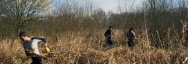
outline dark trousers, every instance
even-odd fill
[[[107,38],[107,44],[113,45],[114,44],[111,38]]]
[[[128,39],[128,46],[133,48],[134,46],[134,39]]]
[[[32,63],[30,64],[42,64],[42,59],[39,57],[31,57],[32,59]]]

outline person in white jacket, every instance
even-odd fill
[[[19,35],[20,39],[23,41],[23,45],[26,55],[32,58],[32,63],[30,64],[42,64],[42,59],[40,58],[47,58],[41,55],[40,54],[38,48],[38,42],[41,41],[43,42],[45,47],[47,47],[46,39],[44,38],[38,38],[36,37],[32,38],[28,37],[27,33],[23,31],[24,32],[20,32]]]

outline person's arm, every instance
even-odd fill
[[[47,57],[40,55],[35,53],[31,50],[26,49],[25,52],[28,52],[28,55],[26,56],[29,56],[33,54],[39,57],[46,59]]]
[[[45,38],[38,38],[36,39],[40,40],[44,42],[44,47],[46,50],[46,52],[50,52],[50,50],[47,45],[46,40]]]
[[[31,48],[27,45],[30,43],[23,43],[23,46],[26,56],[29,56],[32,52],[33,51],[28,49]]]
[[[47,47],[46,39],[44,38],[33,38],[39,40],[43,42],[45,47]]]
[[[33,50],[33,52],[36,56],[36,54],[40,55],[40,54],[38,50],[38,42],[41,41],[43,42],[45,47],[44,48],[48,47],[47,46],[46,39],[44,38],[32,38],[32,47],[31,47]]]
[[[132,32],[135,39],[139,39],[135,36],[135,32],[134,31],[130,31]]]
[[[109,31],[108,29],[105,33],[106,38],[107,37],[110,37]]]
[[[25,54],[28,56],[32,54],[33,52],[31,50],[25,49]]]
[[[46,43],[46,39],[44,38],[34,38],[42,41],[45,43]]]
[[[37,54],[33,53],[35,55],[44,59],[47,59],[47,57]]]

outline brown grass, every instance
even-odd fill
[[[111,48],[103,47],[104,41],[105,40],[103,34],[104,30],[95,30],[91,31],[83,30],[82,31],[74,32],[68,31],[61,34],[57,34],[57,36],[55,37],[51,37],[46,35],[39,35],[40,37],[44,36],[47,40],[49,47],[53,53],[47,55],[49,56],[47,60],[43,60],[43,63],[48,64],[182,64],[185,59],[186,56],[187,58],[187,49],[182,47],[183,48],[178,48],[174,47],[174,49],[159,49],[149,45],[148,44],[149,41],[146,40],[142,41],[138,40],[136,41],[137,43],[134,50],[130,50],[127,45],[126,40],[123,35],[124,35],[122,30],[114,30],[114,34],[116,38],[114,39],[116,43],[120,43],[113,48]],[[25,54],[23,48],[21,41],[18,39],[13,39],[5,38],[0,41],[0,51],[1,49],[0,56],[0,64],[29,64],[31,61],[31,59],[28,59]],[[40,48],[41,51],[44,48]],[[186,63],[187,62],[183,63],[186,64]]]

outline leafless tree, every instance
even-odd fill
[[[48,6],[50,2],[49,0],[0,0],[0,18],[2,19],[12,27],[13,27],[16,34],[18,34],[22,28],[27,27],[25,26],[30,26],[29,22],[32,21],[36,20],[40,18],[44,15],[45,15],[45,13],[48,8]]]

